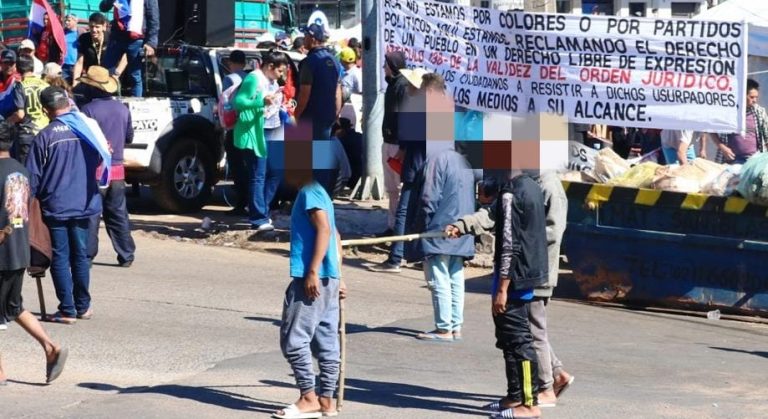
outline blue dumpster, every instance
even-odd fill
[[[617,187],[574,182],[564,182],[569,201],[568,225],[562,245],[574,275],[562,284],[564,290],[590,300],[705,310],[719,309],[725,313],[768,316],[768,207],[751,204],[740,198],[730,198],[643,189]]]

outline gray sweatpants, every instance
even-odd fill
[[[282,352],[293,370],[295,379],[302,395],[316,390],[315,376],[312,358],[313,354],[318,360],[320,372],[317,392],[319,396],[332,398],[337,388],[340,362],[340,354],[338,330],[339,322],[339,279],[320,279],[320,297],[312,301],[306,295],[304,289],[304,279],[294,277],[286,291],[280,333],[280,343]]]
[[[547,331],[547,323],[546,306],[549,300],[545,298],[536,298],[530,303],[529,310],[529,320],[531,333],[534,337],[534,341],[533,345],[539,361],[538,370],[541,391],[552,389],[554,382],[554,376],[558,375],[562,372],[563,366],[562,362],[556,356],[549,343]]]

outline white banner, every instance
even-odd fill
[[[521,115],[545,112],[567,116],[569,122],[645,128],[682,129],[716,132],[742,131],[744,124],[747,37],[745,23],[686,20],[528,13],[469,7],[430,1],[402,0],[382,0],[379,4],[380,41],[385,52],[404,51],[409,67],[423,67],[443,74],[457,105],[486,112],[500,112]]]

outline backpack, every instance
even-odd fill
[[[222,93],[217,106],[217,111],[221,127],[227,130],[233,129],[238,119],[238,113],[234,106],[234,98],[238,92],[242,82],[241,83],[232,85]]]

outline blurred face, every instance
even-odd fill
[[[313,46],[314,40],[315,39],[308,35],[304,37],[304,48],[307,50],[311,49]]]
[[[106,25],[104,24],[99,24],[92,22],[89,23],[89,28],[93,38],[100,40],[103,39],[103,35],[106,29]]]
[[[20,49],[19,51],[19,55],[26,56],[32,56],[34,52],[34,50],[26,48],[24,49]]]
[[[389,65],[385,64],[384,66],[385,76],[389,78],[393,76],[393,73]]]
[[[46,15],[45,13],[43,22],[45,27],[47,27],[48,26],[50,22],[50,19],[47,13]]]
[[[752,89],[747,92],[747,106],[751,108],[757,104],[759,99],[759,91],[756,89]]]

